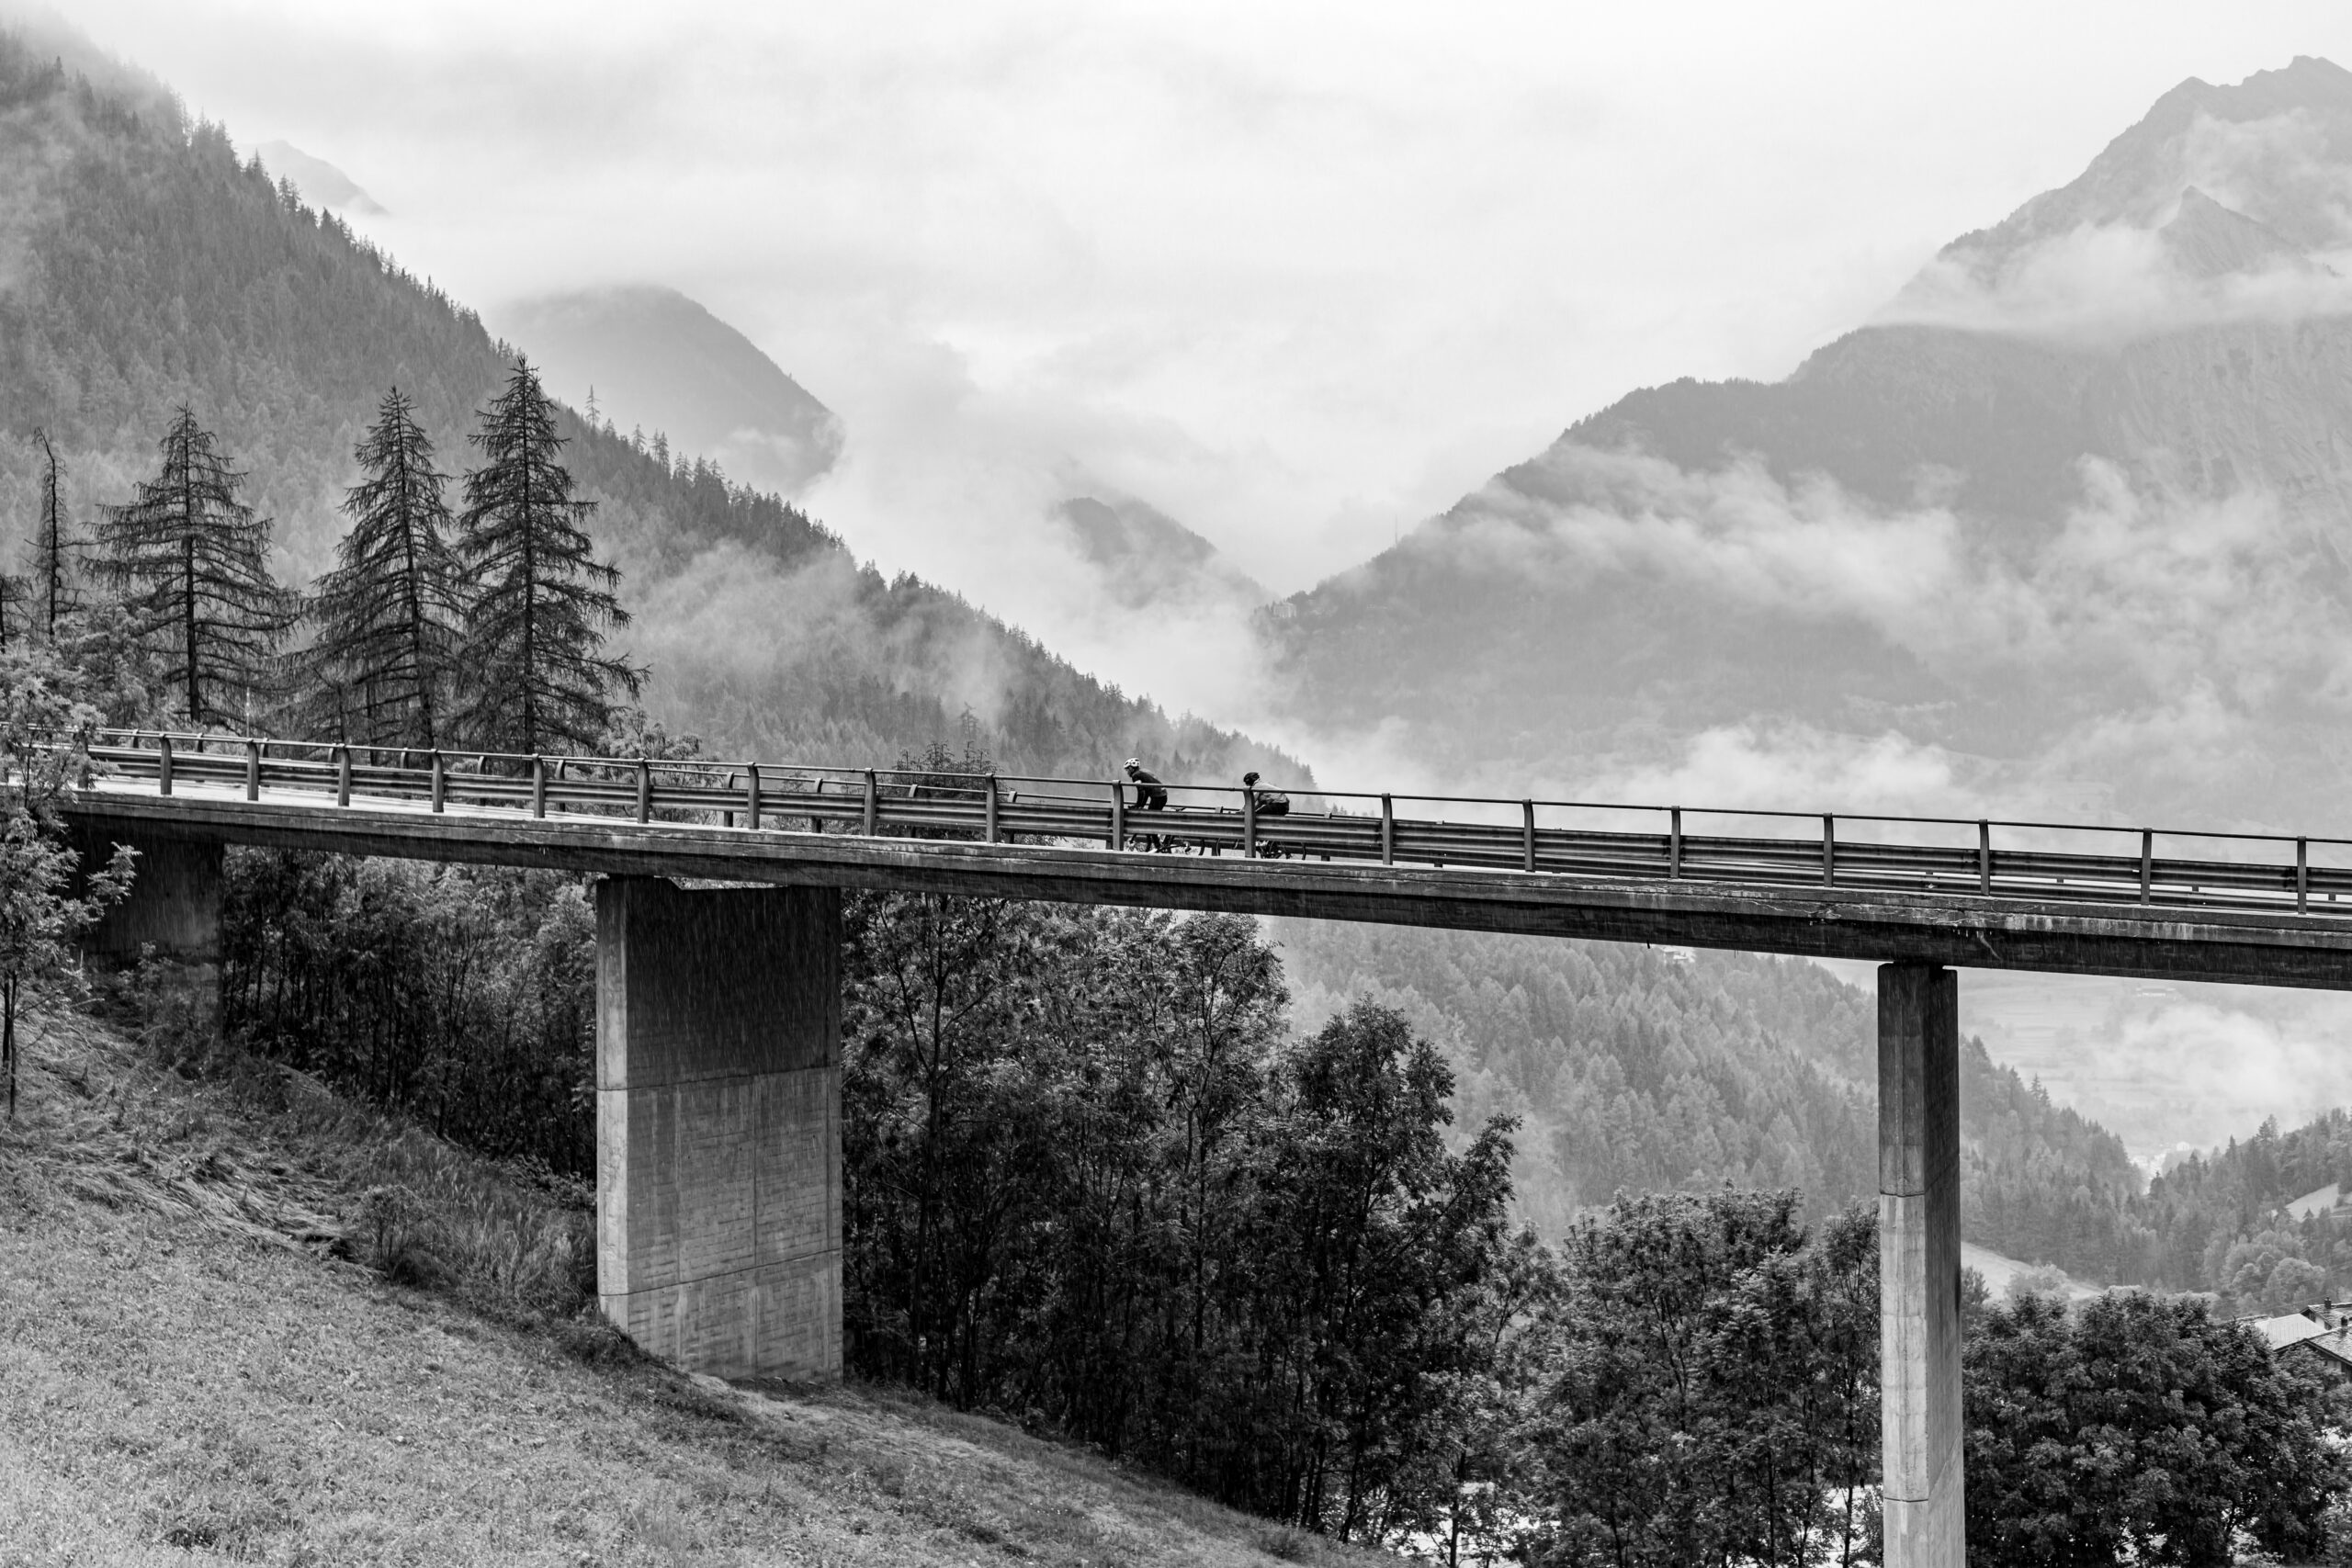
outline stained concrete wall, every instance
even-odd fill
[[[1957,980],[1953,971],[1927,964],[1890,964],[1878,969],[1879,1016],[1882,1331],[1883,1512],[1884,1568],[1964,1568],[1958,1089]]]
[[[777,887],[684,890],[663,879],[626,877],[603,881],[597,894],[598,1279],[605,1314],[649,1350],[715,1375],[830,1379],[841,1371],[840,897],[834,889]]]
[[[202,843],[142,834],[128,840],[137,852],[131,889],[126,899],[109,908],[83,938],[84,952],[104,962],[135,963],[144,945],[152,945],[160,955],[193,964],[217,963],[220,957],[224,851],[220,843]],[[74,838],[85,866],[101,866],[111,860],[118,838],[78,831]]]

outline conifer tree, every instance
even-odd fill
[[[60,467],[46,430],[37,427],[34,434],[43,451],[44,464],[40,506],[33,538],[34,558],[30,582],[23,586],[32,623],[46,639],[55,641],[62,622],[83,607],[78,580],[85,542],[70,534],[65,524],[60,491]]]
[[[505,389],[481,414],[482,426],[470,439],[482,450],[485,464],[466,476],[466,509],[459,519],[457,552],[474,580],[464,658],[472,695],[464,718],[474,743],[496,750],[534,754],[559,746],[593,750],[610,725],[616,692],[636,697],[641,672],[602,652],[603,630],[628,623],[612,591],[620,574],[594,558],[582,525],[594,503],[572,497],[573,479],[559,460],[565,441],[555,434],[551,407],[532,367],[519,355]]]
[[[325,713],[315,715],[343,739],[372,745],[434,748],[447,739],[447,709],[464,608],[458,564],[447,541],[451,520],[441,492],[449,477],[434,467],[432,441],[415,421],[411,402],[395,388],[382,400],[377,423],[354,453],[366,477],[348,491],[343,507],[354,525],[339,547],[341,565],[322,579],[311,607],[320,630],[310,654]]]
[[[97,570],[123,597],[132,635],[154,651],[167,687],[182,697],[189,721],[200,724],[248,722],[251,700],[273,689],[277,649],[295,617],[296,598],[272,581],[264,563],[270,526],[238,498],[244,474],[232,469],[187,405],[181,405],[159,446],[163,463],[156,479],[141,483],[130,503],[105,508]]]

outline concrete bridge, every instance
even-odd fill
[[[1917,818],[1804,816],[1547,801],[1317,794],[1278,818],[1241,789],[1170,785],[1168,809],[1145,812],[1114,782],[630,759],[371,753],[309,743],[109,733],[66,814],[85,840],[141,850],[138,886],[91,940],[97,950],[217,957],[222,847],[231,843],[597,873],[598,1272],[603,1310],[647,1348],[718,1374],[828,1378],[841,1370],[839,889],[855,887],[1295,916],[1875,960],[1878,969],[1885,1559],[1890,1568],[1959,1568],[1962,1559],[1956,968],[1979,966],[2352,989],[2352,841]]]

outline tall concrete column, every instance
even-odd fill
[[[1957,984],[1953,972],[1933,964],[1896,963],[1878,970],[1879,1008],[1883,1568],[1965,1568],[1961,1397],[1960,1247]]]
[[[622,877],[603,881],[597,890],[598,1287],[604,1314],[646,1349],[713,1375],[830,1379],[841,1371],[840,904],[836,890],[800,888],[684,890],[661,878]]]
[[[138,961],[144,946],[153,946],[159,955],[192,964],[217,964],[220,955],[220,927],[224,876],[224,846],[146,835],[126,840],[120,835],[79,831],[74,839],[85,867],[104,866],[112,857],[117,841],[129,841],[137,852],[129,897],[108,908],[83,938],[84,952],[103,961],[128,964]]]

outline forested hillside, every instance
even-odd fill
[[[1968,1239],[2021,1259],[2057,1264],[2080,1278],[2108,1281],[2151,1281],[2150,1233],[2142,1208],[2143,1179],[2120,1139],[2072,1109],[2054,1105],[2039,1082],[2028,1084],[2014,1069],[1993,1063],[1979,1039],[1962,1042],[1960,1085],[1963,1124],[1963,1233]]]
[[[17,567],[37,494],[40,427],[55,442],[69,517],[86,536],[100,505],[126,500],[177,404],[188,403],[250,479],[246,498],[275,523],[275,572],[299,588],[329,566],[345,522],[335,509],[356,473],[352,452],[388,387],[400,387],[453,468],[469,458],[463,438],[512,363],[475,315],[237,156],[223,127],[191,123],[163,88],[112,80],[103,87],[0,32],[0,555]],[[702,731],[717,749],[825,761],[893,756],[974,725],[1007,768],[1101,775],[1133,751],[1176,771],[1227,774],[1254,764],[1277,776],[1304,777],[1296,764],[1237,737],[1101,684],[957,597],[910,577],[886,581],[815,521],[698,463],[565,414],[566,462],[596,509],[590,525],[600,553],[623,570],[623,599],[637,615],[626,650],[653,670],[646,701],[671,728]]]
[[[1875,1195],[1875,1003],[1869,994],[1804,960],[1392,928],[1279,921],[1275,930],[1306,1025],[1338,1010],[1349,997],[1370,997],[1398,1010],[1448,1053],[1459,1081],[1463,1125],[1501,1113],[1522,1120],[1515,1179],[1523,1213],[1555,1235],[1579,1208],[1608,1203],[1618,1191],[1797,1186],[1816,1215]],[[1990,1060],[1979,1040],[1962,1043],[1963,1213],[1969,1240],[2098,1280],[2143,1278],[2148,1232],[2132,1211],[2140,1180],[2120,1141]]]
[[[1521,1120],[1514,1177],[1521,1212],[1549,1235],[1622,1191],[1796,1186],[1815,1216],[1876,1193],[1874,1004],[1869,994],[1802,960],[1283,919],[1274,935],[1292,979],[1299,1025],[1310,1028],[1362,997],[1396,1008],[1445,1052],[1457,1078],[1460,1127],[1502,1114]],[[1989,1057],[1979,1039],[1962,1044],[1962,1206],[1966,1239],[2030,1262],[2055,1264],[2081,1280],[2222,1292],[2230,1311],[2284,1310],[2321,1296],[2352,1296],[2352,1210],[2296,1219],[2285,1205],[2332,1182],[2352,1193],[2352,1111],[2339,1111],[2289,1133],[2274,1125],[2144,1183],[2120,1138]]]
[[[2250,1139],[2233,1141],[2210,1156],[2191,1156],[2151,1182],[2143,1210],[2150,1235],[2150,1277],[2177,1288],[2216,1290],[2235,1311],[2285,1311],[2321,1298],[2338,1299],[2352,1293],[2352,1214],[2340,1214],[2324,1200],[2300,1220],[2287,1206],[2316,1190],[2352,1187],[2352,1111],[2339,1110],[2284,1134],[2269,1120]]]

